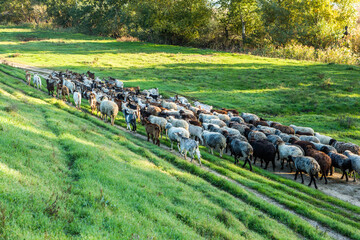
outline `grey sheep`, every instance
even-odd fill
[[[331,159],[331,163],[330,174],[331,176],[333,173],[333,167],[338,168],[342,170],[343,174],[341,178],[341,180],[344,176],[346,177],[346,181],[348,181],[348,176],[346,170],[352,171],[351,170],[352,166],[351,161],[348,157],[342,154],[335,152],[330,151],[328,148],[324,147],[324,148],[320,150],[322,151],[328,155]]]
[[[201,144],[203,145],[203,137],[202,139],[203,128],[201,127],[190,124],[189,125],[189,130],[190,136],[195,137],[197,137],[199,139]]]
[[[105,100],[100,103],[100,111],[102,115],[102,119],[106,122],[107,122],[107,117],[110,117],[111,119],[111,125],[114,125],[114,121],[117,115],[119,110],[118,106],[115,102],[107,100]]]
[[[201,156],[199,148],[199,142],[196,141],[192,139],[188,138],[182,136],[182,133],[178,132],[179,133],[174,133],[178,135],[180,142],[180,149],[179,151],[184,157],[186,161],[187,152],[189,152],[191,158],[191,162],[193,161],[194,157],[195,153],[196,154],[199,162],[200,167],[201,165]]]
[[[351,143],[340,142],[334,139],[332,139],[331,141],[330,139],[329,145],[333,146],[339,153],[343,153],[347,150],[348,150],[355,154],[360,155],[360,147],[358,145]]]
[[[240,157],[244,157],[245,159],[245,161],[242,167],[245,167],[246,163],[248,163],[250,168],[250,171],[252,171],[252,168],[251,161],[253,157],[253,149],[251,145],[248,142],[242,141],[236,138],[235,138],[230,141],[230,149],[231,153],[234,157],[234,161],[236,165],[238,162],[238,158]]]
[[[203,136],[205,146],[209,147],[209,152],[210,150],[213,155],[213,149],[214,149],[218,148],[220,151],[220,157],[222,157],[224,149],[226,148],[226,139],[222,134],[215,132],[204,131],[202,135],[202,138]]]
[[[302,172],[309,174],[311,179],[309,184],[307,185],[311,187],[311,183],[314,182],[314,185],[317,190],[316,180],[315,182],[315,177],[318,177],[318,173],[320,172],[320,166],[316,160],[314,158],[306,156],[290,156],[291,161],[293,161],[295,166],[296,171],[294,180],[298,179],[297,178],[298,173],[300,173],[302,180],[302,185],[304,182]]]
[[[170,117],[168,121],[174,126],[172,127],[181,127],[187,130],[189,130],[189,124],[184,120],[180,119],[176,119],[172,117]]]
[[[245,122],[244,119],[238,116],[234,116],[236,117],[232,117],[231,116],[230,121],[240,123],[244,123]]]
[[[317,143],[310,141],[315,147],[316,150],[323,151],[322,149],[329,149],[329,151],[336,152],[338,151],[332,146],[320,143]]]
[[[225,122],[219,119],[207,119],[203,122],[217,125],[220,127],[224,127],[227,126]]]
[[[277,135],[282,138],[283,141],[289,143],[291,141],[300,141],[300,138],[294,135],[283,133],[279,130],[276,131],[276,135]]]
[[[347,150],[344,152],[344,156],[345,154],[351,161],[352,170],[356,172],[360,175],[360,156],[351,152],[352,151]],[[356,181],[356,177],[354,172],[354,182]]]
[[[259,131],[255,131],[248,129],[246,129],[244,135],[248,137],[246,138],[250,141],[251,140],[267,140],[267,138],[265,134]]]
[[[324,144],[329,145],[332,138],[328,136],[319,134],[320,133],[315,132],[315,137],[317,137],[320,141],[320,143]]]
[[[251,121],[260,121],[260,119],[257,115],[249,113],[241,113],[241,117],[243,118],[245,122],[249,123]]]

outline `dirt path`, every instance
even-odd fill
[[[323,181],[318,181],[318,186],[320,190],[327,194],[349,202],[355,205],[360,206],[360,182],[353,183],[351,179],[347,184],[344,180],[340,180],[341,175],[336,173],[333,177],[329,177],[329,182],[326,186]],[[254,194],[258,197],[269,203],[279,207],[286,210],[291,213],[303,219],[308,222],[313,226],[323,232],[325,232],[331,237],[335,239],[343,239],[345,240],[350,239],[326,227],[315,221],[298,214],[284,205],[279,203],[272,199],[231,179],[205,166],[201,166],[201,168],[218,176],[241,187]],[[46,76],[52,72],[52,70],[44,69],[40,69],[24,65],[6,62],[5,64],[15,67],[27,70],[38,73],[42,76]],[[294,179],[294,173],[288,173],[291,171],[286,167],[279,173],[280,167],[280,163],[276,161],[277,167],[274,173],[290,179]],[[172,151],[168,146],[161,144],[160,147],[180,157],[183,157],[176,151]],[[131,133],[136,137],[146,141],[147,137],[138,133]],[[124,128],[115,124],[115,127],[123,131],[127,132],[129,131]],[[309,177],[304,174],[305,184],[309,182]],[[260,167],[260,163],[259,161],[254,165]],[[91,115],[91,117],[100,119],[99,117]],[[72,104],[67,103],[69,106],[74,107]],[[272,171],[272,166],[267,170]],[[196,161],[193,162],[197,165],[199,164]]]

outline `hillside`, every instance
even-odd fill
[[[275,121],[279,121],[285,124],[295,124],[313,127],[318,131],[339,139],[360,143],[360,117],[358,111],[353,111],[359,108],[360,70],[359,66],[352,66],[268,58],[174,46],[153,44],[142,42],[119,42],[113,39],[96,37],[62,31],[36,30],[26,27],[9,27],[1,26],[0,31],[0,58],[13,62],[24,63],[29,65],[63,71],[67,69],[79,72],[85,72],[90,70],[100,77],[112,76],[123,80],[126,86],[139,86],[143,89],[157,87],[164,96],[170,96],[176,93],[219,107],[234,108],[244,112],[251,112]]]
[[[231,156],[210,155],[205,148],[201,146],[202,166],[184,160],[168,150],[169,142],[162,138],[160,147],[144,141],[145,127],[139,126],[138,135],[123,130],[124,118],[119,113],[114,127],[89,114],[89,105],[84,99],[81,112],[72,106],[24,84],[25,71],[0,64],[0,182],[0,239],[81,239],[315,239],[360,239],[359,183],[346,182],[337,175],[330,178],[328,186],[318,181],[319,191],[293,180],[293,174],[282,171],[285,177],[279,176],[279,162],[275,171],[262,169],[257,163],[252,172],[234,163]],[[302,123],[339,138],[358,142],[359,113],[352,110],[357,104],[357,86],[358,74],[358,67],[281,60],[145,43],[126,43],[63,32],[37,31],[27,28],[12,28],[2,27],[0,38],[0,50],[5,60],[53,69],[68,69],[82,72],[93,69],[100,76],[116,76],[125,80],[125,86],[158,87],[162,95],[172,95],[176,92],[218,106],[233,107],[285,122]],[[315,99],[316,105],[327,110],[313,108],[313,112],[299,111],[299,107]],[[326,194],[336,188],[348,192],[339,199]],[[279,105],[279,113],[267,113],[270,104]],[[182,67],[167,66],[161,62],[178,62]],[[186,67],[183,62],[192,62],[199,67]],[[312,76],[306,79],[300,72],[305,71]],[[296,99],[295,104],[286,104],[289,99]],[[339,113],[352,118],[339,118]],[[330,81],[318,71],[328,74]],[[310,84],[322,84],[326,84],[316,87]],[[237,78],[233,74],[244,74]],[[46,89],[44,80],[42,90]]]

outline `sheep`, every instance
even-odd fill
[[[202,127],[202,123],[196,120],[189,120],[188,123],[196,126]]]
[[[223,127],[222,129],[226,130],[230,135],[241,136],[241,133],[236,129],[231,128],[227,127]],[[246,139],[245,136],[244,138]]]
[[[123,111],[122,111],[124,115],[125,121],[127,125],[127,129],[130,131],[132,131],[136,132],[137,126],[136,127],[136,122],[137,116],[135,111],[129,108],[123,108]],[[132,126],[132,130],[131,128]]]
[[[116,103],[112,101],[107,100],[103,100],[100,104],[100,111],[102,115],[102,119],[106,122],[107,122],[107,117],[110,117],[111,119],[111,125],[114,125],[114,122],[119,110],[119,109]]]
[[[181,127],[187,130],[189,130],[189,125],[185,120],[179,119],[175,119],[174,117],[170,117],[169,120],[170,123],[175,127]]]
[[[281,142],[282,141],[284,140],[280,139],[282,138],[276,135],[270,134],[271,135],[267,135],[267,140],[268,140],[272,143],[277,146],[277,144]]]
[[[156,116],[150,115],[148,119],[151,123],[159,125],[161,130],[161,137],[163,137],[163,131],[167,132],[166,131],[166,127],[165,129],[167,122],[168,121],[164,118]],[[167,138],[167,133],[166,136]]]
[[[323,151],[322,149],[329,149],[329,151],[336,152],[337,152],[337,151],[333,146],[327,145],[321,143],[317,143],[309,141],[315,146],[315,148],[316,150]]]
[[[286,159],[290,168],[290,171],[292,171],[292,168],[290,163],[291,161],[291,159],[289,159],[289,156],[303,156],[305,155],[303,150],[298,146],[292,145],[285,145],[285,142],[281,142],[277,145],[278,149],[279,157],[280,161],[282,161],[281,165],[282,165],[281,169],[284,169],[284,163]]]
[[[232,119],[227,115],[223,114],[219,114],[216,112],[214,112],[214,115],[218,116],[219,119],[223,121],[229,121]]]
[[[190,136],[194,137],[195,138],[197,137],[202,145],[203,145],[203,140],[202,136],[203,128],[201,127],[190,124],[189,125],[189,130]]]
[[[203,122],[213,124],[214,126],[214,124],[219,126],[220,127],[225,127],[226,125],[227,124],[223,121],[219,119],[207,119]]]
[[[51,80],[47,79],[46,80],[48,93],[51,97],[52,96],[54,95],[55,87],[55,82]]]
[[[161,130],[160,126],[158,124],[154,124],[150,122],[146,119],[143,119],[143,125],[145,125],[145,127],[147,135],[147,140],[148,142],[151,136],[151,138],[153,142],[153,144],[160,146],[160,142],[159,138]]]
[[[236,138],[232,139],[229,144],[231,153],[234,157],[234,160],[235,166],[238,162],[238,158],[240,157],[244,157],[245,159],[244,163],[242,167],[245,167],[246,163],[249,163],[250,171],[252,171],[252,167],[251,162],[253,155],[253,149],[251,145],[248,142],[242,141]]]
[[[194,157],[195,153],[196,154],[199,162],[200,167],[201,165],[201,156],[199,148],[199,142],[189,138],[183,137],[181,132],[176,132],[178,133],[174,133],[179,137],[180,142],[180,146],[179,153],[183,155],[185,160],[187,160],[187,152],[189,152],[191,158],[191,162],[193,161]]]
[[[250,123],[250,121],[260,121],[260,118],[254,114],[248,113],[241,113],[241,117],[243,118],[245,122]]]
[[[247,136],[247,139],[250,140],[267,140],[267,138],[265,134],[259,131],[254,131],[249,129],[245,129],[245,134],[243,135]]]
[[[216,132],[221,134],[225,136],[229,135],[229,134],[225,129],[218,127],[220,126],[210,124],[207,126],[207,130],[211,132]]]
[[[275,134],[282,138],[283,141],[285,142],[289,142],[294,139],[294,140],[299,141],[300,141],[300,137],[299,139],[298,137],[294,135],[290,135],[285,133],[281,133],[280,129],[279,131],[276,131]]]
[[[197,101],[196,102],[195,100],[194,105],[200,109],[204,110],[208,112],[212,112],[211,111],[213,107],[209,105],[203,104]]]
[[[350,150],[345,150],[344,153],[344,155],[348,157],[351,161],[352,170],[358,173],[359,175],[360,173],[360,156],[351,152]],[[356,181],[356,177],[354,172],[354,181],[353,179],[354,183]]]
[[[235,122],[236,123],[232,123],[230,122],[228,126],[231,128],[238,130],[243,136],[245,134],[245,130],[250,128],[248,126],[244,124],[240,124]]]
[[[320,133],[315,132],[315,137],[317,137],[320,141],[320,143],[324,144],[329,145],[332,138],[328,136],[319,134]]]
[[[186,129],[179,127],[174,127],[171,123],[167,123],[165,127],[166,131],[167,129],[167,134],[171,143],[171,152],[173,149],[173,143],[174,141],[177,142],[178,148],[180,153],[180,148],[179,144],[180,140],[178,135],[174,133],[181,133],[181,136],[184,137],[189,138],[190,134],[189,133]]]
[[[303,177],[302,172],[309,174],[311,179],[309,184],[307,185],[311,187],[311,183],[314,182],[314,185],[317,190],[318,188],[316,184],[315,177],[318,177],[318,173],[319,173],[321,169],[319,164],[318,163],[314,158],[306,156],[289,156],[290,160],[294,162],[295,168],[296,171],[294,180],[296,180],[299,172],[302,180],[302,184],[304,184],[304,180]]]
[[[290,142],[293,146],[294,145],[300,146],[305,152],[305,147],[309,145],[315,149],[316,149],[315,145],[308,141],[304,141],[300,140],[301,141],[295,141],[297,140],[294,139],[290,140]]]
[[[42,84],[41,78],[37,75],[39,74],[34,74],[33,78],[33,82],[34,86],[35,86],[39,89],[41,88]]]
[[[360,155],[360,147],[358,145],[351,143],[338,142],[337,140],[333,139],[331,139],[329,143],[329,145],[333,146],[339,153],[343,153],[347,150],[348,150],[355,154]]]
[[[333,173],[333,167],[338,168],[342,170],[343,174],[342,179],[345,174],[346,180],[347,182],[348,180],[348,176],[346,170],[352,171],[351,170],[352,166],[351,164],[351,160],[346,156],[342,154],[335,152],[330,151],[328,148],[325,147],[321,150],[331,158],[331,162],[330,175],[334,174]]]
[[[115,81],[115,86],[118,88],[123,88],[124,85],[123,82],[117,79]]]
[[[258,121],[251,120],[248,122],[254,125],[254,126],[258,126],[258,125],[266,127],[270,127],[270,125],[265,121],[260,121],[262,120]]]
[[[240,123],[245,123],[244,119],[238,116],[234,116],[236,117],[232,117],[231,116],[230,121]]]
[[[201,113],[199,116],[199,121],[201,122],[205,122],[206,120],[215,119],[219,119],[218,116],[214,115]]]
[[[28,85],[30,86],[31,79],[31,75],[27,70],[26,73],[25,78]]]
[[[261,168],[263,160],[265,161],[265,165],[264,169],[267,169],[269,162],[272,162],[274,172],[275,170],[275,160],[276,154],[277,152],[275,147],[270,141],[266,140],[257,140],[255,141],[251,141],[249,142],[253,149],[254,162],[253,162],[255,165],[256,159],[258,156],[261,160]]]
[[[275,128],[265,126],[261,125],[257,125],[257,127],[259,130],[263,130],[264,132],[266,131],[271,133],[269,134],[275,134],[276,130]]]
[[[73,95],[74,103],[75,103],[75,107],[79,110],[81,109],[81,93],[77,90],[76,90]]]
[[[162,107],[163,107],[170,110],[173,109],[173,110],[177,110],[177,105],[175,103],[171,102],[167,102],[164,100],[163,99],[161,103]]]
[[[322,175],[320,179],[321,181],[324,176],[325,182],[325,184],[327,184],[327,180],[326,176],[327,176],[331,167],[331,163],[332,163],[331,159],[328,155],[323,152],[319,151],[308,145],[308,146],[305,147],[305,151],[306,155],[312,157],[319,163]]]
[[[215,148],[219,148],[220,152],[220,157],[222,157],[224,149],[226,148],[226,140],[224,136],[222,134],[214,132],[204,131],[203,130],[202,138],[203,137],[205,146],[209,147],[209,152],[210,150],[212,155],[213,153],[213,149]]]
[[[294,125],[290,125],[290,127],[294,129],[295,133],[303,135],[309,135],[314,136],[314,130],[312,128],[308,127],[301,127]]]
[[[88,99],[89,103],[89,104],[91,108],[91,113],[93,114],[96,109],[97,101],[96,103],[96,98],[94,93],[90,93],[89,100]]]
[[[283,133],[290,134],[294,135],[295,133],[294,129],[288,126],[280,124],[281,123],[271,122],[270,127],[272,127],[279,130]]]
[[[66,99],[66,95],[68,98],[69,103],[70,101],[70,97],[69,90],[66,86],[62,86],[61,91],[62,96],[62,100],[65,101]]]
[[[153,105],[149,105],[147,108],[147,112],[151,113],[149,114],[151,115],[158,116],[161,111],[162,110],[158,107]]]
[[[73,94],[73,93],[75,90],[75,84],[72,82],[68,80],[63,80],[63,81],[62,85],[66,86],[72,94]]]
[[[320,141],[317,137],[313,136],[307,136],[301,135],[303,136],[299,136],[300,140],[305,141],[311,141],[316,143],[320,143]]]

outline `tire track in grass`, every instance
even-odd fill
[[[145,136],[137,134],[136,133],[137,137],[139,137],[143,139],[145,138]],[[327,232],[329,230],[325,229],[322,229],[323,232]],[[119,129],[124,130],[123,128],[117,126]],[[341,237],[342,236],[337,236],[337,238]],[[220,174],[223,178],[225,176],[223,176]],[[298,214],[293,214],[296,215]],[[228,182],[228,179],[227,180]]]

